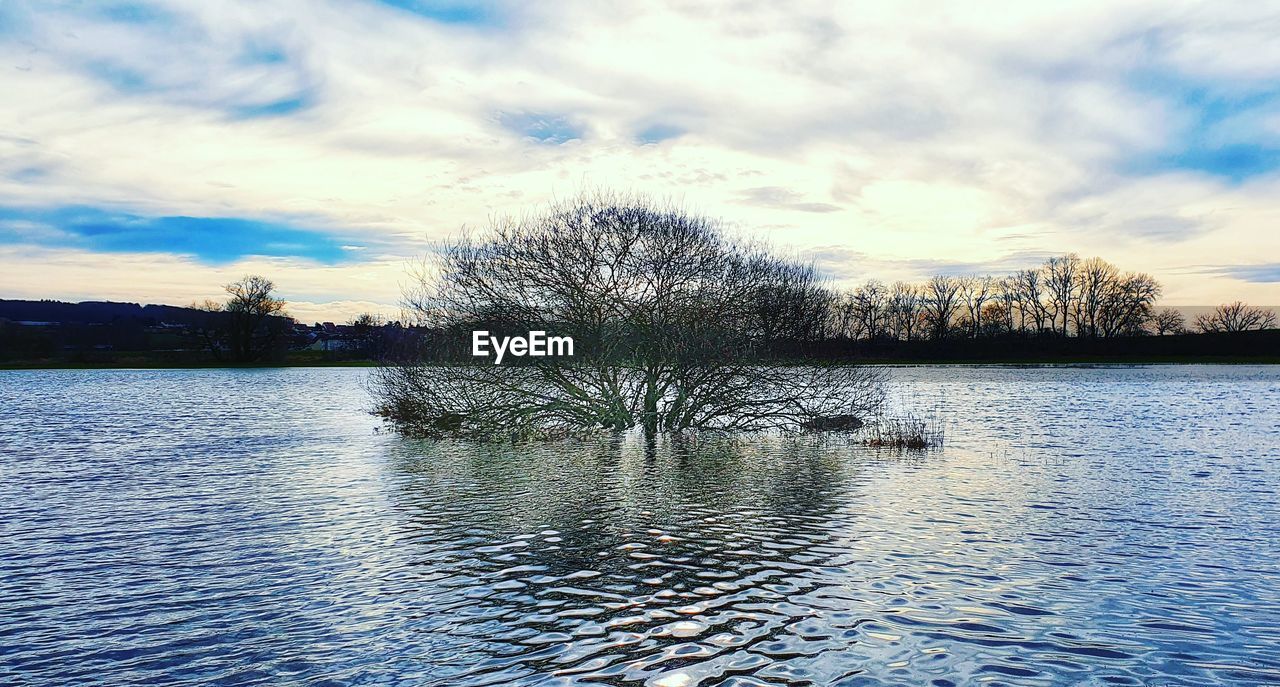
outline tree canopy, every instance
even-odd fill
[[[488,232],[446,244],[423,267],[406,303],[422,322],[441,332],[434,346],[453,352],[446,365],[410,361],[381,369],[376,382],[384,414],[411,432],[499,434],[588,427],[674,431],[696,428],[743,429],[794,428],[817,416],[862,413],[879,401],[875,374],[851,366],[793,366],[779,359],[826,335],[833,297],[811,265],[774,256],[762,246],[728,239],[719,222],[641,198],[597,194],[561,204],[538,216],[495,222]],[[525,358],[518,364],[496,365],[461,354],[470,331],[478,329],[514,334],[534,330],[575,338],[574,358]]]

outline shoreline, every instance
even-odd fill
[[[1179,365],[1280,365],[1280,356],[1153,356],[1129,358],[1098,356],[1071,356],[1054,358],[1010,358],[983,360],[961,359],[861,359],[793,361],[797,364],[819,364],[842,363],[878,367],[1056,367]],[[368,360],[329,361],[290,361],[266,363],[177,362],[125,360],[116,362],[26,361],[0,362],[0,370],[82,370],[213,369],[350,368],[377,368],[381,363]]]

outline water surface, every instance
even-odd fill
[[[895,370],[896,401],[946,417],[948,446],[926,455],[896,454],[815,438],[645,443],[635,438],[514,447],[406,440],[377,430],[358,369],[0,371],[0,684],[615,685],[948,685],[989,684],[1248,685],[1280,682],[1280,367],[1159,366],[1132,368],[906,368]]]

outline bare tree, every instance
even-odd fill
[[[1069,319],[1079,286],[1078,271],[1080,260],[1076,254],[1072,253],[1063,256],[1050,258],[1044,266],[1044,281],[1048,291],[1050,310],[1050,322],[1055,324],[1057,319],[1061,318],[1061,328],[1058,333],[1062,336],[1067,336]]]
[[[1050,259],[1040,268],[1022,270],[1001,279],[979,274],[956,279],[943,276],[934,277],[921,289],[923,314],[932,337],[942,338],[959,326],[975,337],[1017,332],[1053,333],[1062,336],[1098,337],[1143,334],[1154,312],[1154,304],[1161,292],[1161,285],[1149,275],[1141,273],[1123,273],[1100,257],[1081,261],[1074,253]]]
[[[852,293],[842,292],[836,296],[831,312],[831,328],[835,337],[855,340],[860,338],[859,324],[855,315],[854,297]]]
[[[212,299],[206,299],[201,302],[193,302],[189,307],[204,313],[200,318],[195,328],[205,346],[216,360],[223,361],[226,348],[226,319],[223,313],[223,304]]]
[[[705,428],[747,430],[800,428],[815,418],[869,413],[880,400],[878,374],[855,366],[787,365],[770,345],[782,338],[820,337],[830,317],[830,295],[811,266],[775,258],[762,248],[726,239],[718,222],[642,199],[598,194],[557,206],[534,218],[496,221],[485,236],[462,238],[440,248],[405,299],[420,321],[447,335],[438,345],[455,348],[468,330],[481,329],[502,333],[542,330],[576,340],[573,358],[527,358],[505,365],[461,355],[442,366],[413,361],[381,368],[373,380],[382,413],[404,431],[417,434],[458,434],[481,437],[536,434],[593,427],[621,430],[639,426],[650,432]],[[776,320],[775,308],[794,308],[785,321]]]
[[[895,338],[909,341],[916,337],[921,318],[921,311],[923,299],[921,290],[918,286],[905,282],[894,282],[890,292],[888,306]]]
[[[1261,308],[1249,306],[1239,301],[1233,303],[1221,305],[1211,312],[1198,316],[1195,321],[1195,325],[1198,330],[1205,333],[1218,332],[1226,332],[1230,333],[1254,330],[1272,329],[1278,325],[1275,312]]]
[[[1185,323],[1185,319],[1181,312],[1173,308],[1163,308],[1155,313],[1150,323],[1156,335],[1180,334],[1186,332]]]
[[[1019,296],[1018,281],[1016,275],[1002,278],[996,282],[995,294],[994,298],[999,310],[992,314],[1000,317],[1003,333],[1011,333],[1020,328],[1025,330],[1025,320],[1019,324],[1017,316],[1025,317],[1019,306]]]
[[[1117,268],[1101,258],[1095,257],[1078,262],[1075,281],[1078,293],[1074,306],[1071,310],[1077,336],[1084,337],[1098,337],[1100,332],[1099,322],[1104,308],[1115,295],[1120,277]]]
[[[932,337],[936,340],[946,339],[950,333],[955,318],[961,307],[961,282],[957,278],[945,276],[935,276],[924,285],[923,310],[924,316],[929,325]]]
[[[852,313],[856,321],[858,329],[868,340],[874,340],[883,336],[888,328],[888,304],[889,296],[888,291],[884,284],[876,280],[870,280],[853,292],[851,301]]]
[[[380,315],[366,312],[358,315],[350,319],[347,324],[351,327],[353,340],[360,355],[368,359],[378,360],[384,355],[384,343],[383,330],[386,324],[385,318]]]
[[[1154,304],[1162,292],[1162,286],[1150,275],[1142,273],[1126,273],[1109,281],[1109,287],[1104,293],[1098,313],[1089,323],[1094,336],[1129,336],[1146,334],[1149,323],[1154,315]]]
[[[985,304],[992,298],[996,280],[989,276],[969,276],[960,279],[961,295],[965,305],[970,326],[970,335],[976,337],[981,334]]]
[[[1146,326],[1153,315],[1154,304],[1162,289],[1158,282],[1149,275],[1140,273],[1121,273],[1115,266],[1100,258],[1095,257],[1076,262],[1075,297],[1071,307],[1072,322],[1078,337],[1105,337],[1123,335],[1138,335],[1146,332]],[[1061,300],[1055,295],[1055,303],[1060,306]]]
[[[1044,273],[1038,269],[1025,269],[1016,273],[1015,278],[1018,296],[1017,301],[1020,314],[1020,329],[1026,332],[1028,317],[1033,325],[1035,333],[1039,334],[1045,331],[1047,323],[1052,326],[1048,310],[1044,303],[1045,296]]]
[[[982,312],[981,327],[977,335],[989,337],[1001,336],[1010,333],[1005,307],[999,300],[994,300],[985,305]]]
[[[275,287],[272,281],[261,276],[249,275],[224,287],[229,296],[222,309],[230,315],[229,341],[233,358],[238,361],[249,362],[260,360],[270,355],[281,341],[285,302],[273,296]]]
[[[798,343],[825,339],[829,332],[830,315],[837,303],[836,295],[819,282],[811,265],[778,261],[772,268],[768,279],[759,284],[750,300],[754,325],[763,341],[770,346],[793,346]]]
[[[211,317],[201,329],[207,345],[219,360],[226,351],[235,362],[256,362],[282,353],[283,333],[288,323],[284,301],[274,297],[274,283],[262,276],[250,275],[223,287],[229,297],[223,304],[209,299],[191,307],[211,313]]]

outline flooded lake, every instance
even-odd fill
[[[1280,683],[1280,366],[1155,366],[1131,368],[894,368],[894,401],[944,419],[947,447],[926,453],[877,452],[840,439],[786,438],[646,443],[638,438],[517,446],[407,440],[377,429],[360,369],[0,371],[0,684],[9,685],[727,685],[1239,685]]]

